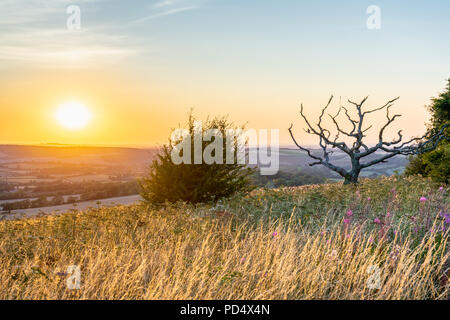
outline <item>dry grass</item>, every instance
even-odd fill
[[[247,197],[232,199],[218,207],[205,206],[196,208],[182,204],[157,210],[138,206],[106,208],[19,221],[4,221],[0,223],[0,299],[447,299],[450,291],[448,282],[444,275],[450,257],[447,248],[448,232],[433,232],[416,233],[408,231],[407,219],[397,218],[390,227],[394,232],[379,229],[363,216],[369,214],[364,203],[359,209],[352,201],[345,202],[345,206],[353,205],[354,221],[347,226],[341,222],[345,212],[336,214],[342,208],[332,203],[326,209],[329,215],[316,221],[305,205],[306,194],[315,193],[322,187],[328,195],[335,187],[341,190],[341,197],[347,198],[355,191],[335,185],[329,186],[280,191],[282,196],[293,196],[281,200],[270,192],[259,192]],[[81,289],[69,290],[65,283],[69,275],[64,273],[69,265],[79,265],[81,270]],[[448,201],[446,197],[439,198],[436,192],[436,203],[430,205],[430,211]],[[433,230],[438,230],[443,223],[435,213]],[[388,179],[381,183],[401,185],[406,182]],[[379,290],[369,285],[379,274]],[[275,210],[277,201],[281,201],[283,215]],[[272,197],[270,209],[266,205],[264,195]],[[367,182],[362,185],[361,190],[370,189],[368,184],[381,181]],[[290,200],[290,210],[284,208]]]

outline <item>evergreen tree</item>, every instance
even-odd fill
[[[155,204],[161,204],[165,202],[170,202],[185,201],[190,203],[213,202],[218,200],[223,197],[227,197],[237,192],[250,189],[250,176],[254,171],[243,164],[237,164],[237,145],[234,149],[234,164],[225,164],[226,154],[225,139],[227,129],[238,129],[225,118],[215,118],[211,120],[207,120],[202,126],[202,136],[208,129],[216,129],[221,132],[223,139],[223,147],[221,151],[224,160],[223,164],[214,163],[212,164],[206,164],[203,160],[201,164],[194,164],[194,135],[197,129],[194,126],[195,120],[191,112],[187,125],[187,129],[191,137],[191,164],[187,163],[175,164],[172,160],[172,152],[177,144],[183,140],[171,141],[162,147],[157,157],[152,163],[150,167],[149,174],[141,180],[141,195],[146,203]],[[208,144],[214,142],[213,138],[211,142],[202,141],[202,154]]]

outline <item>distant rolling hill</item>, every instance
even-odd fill
[[[54,146],[34,146],[12,145],[0,145],[0,163],[21,162],[35,161],[40,162],[44,161],[47,162],[52,161],[72,163],[72,161],[95,164],[140,165],[149,163],[156,153],[158,149],[141,149],[135,148],[113,147],[79,146],[62,145]]]
[[[279,155],[280,170],[286,170],[290,171],[295,170],[300,170],[312,173],[319,172],[331,178],[341,178],[336,173],[322,166],[318,166],[310,167],[308,164],[314,162],[313,159],[309,158],[306,152],[293,148],[280,148]],[[409,161],[406,156],[398,156],[388,160],[384,163],[380,163],[374,166],[364,169],[361,173],[361,177],[374,177],[382,175],[391,175],[397,172],[402,173]],[[330,157],[331,163],[349,169],[350,167],[350,163],[348,155],[340,151],[335,151]],[[383,155],[381,151],[380,153],[375,153],[365,158],[363,163],[370,161]],[[321,155],[322,151],[321,149],[313,149],[313,154]]]
[[[114,147],[80,146],[60,145],[27,146],[19,145],[0,145],[0,164],[11,163],[32,162],[51,162],[97,164],[111,166],[131,166],[142,167],[150,163],[157,153],[159,149],[155,148],[142,149],[136,148]],[[319,171],[332,178],[338,177],[336,174],[320,166],[310,168],[308,164],[312,162],[305,152],[292,148],[280,148],[279,155],[280,170],[300,170],[313,172]],[[399,156],[388,160],[388,161],[363,170],[361,176],[373,177],[381,175],[392,175],[395,171],[402,172],[409,161],[403,156]],[[332,162],[338,166],[349,167],[349,160],[347,155],[337,150],[331,157]],[[375,157],[381,156],[380,154],[375,154],[367,158],[366,162]],[[319,153],[319,149],[313,151]]]

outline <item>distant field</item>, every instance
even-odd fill
[[[45,179],[36,178],[36,174],[49,174],[58,178],[65,178],[75,181],[79,181],[92,179],[96,181],[104,179],[113,172],[117,172],[121,170],[130,170],[144,172],[155,156],[157,149],[114,148],[66,146],[51,147],[47,146],[0,146],[0,153],[5,155],[0,162],[0,179],[7,175],[14,182],[24,182],[39,179],[38,181],[49,181]],[[303,151],[293,148],[280,148],[279,153],[279,166],[284,170],[310,170],[309,164],[313,161]],[[387,163],[375,165],[368,170],[363,171],[362,175],[369,176],[390,175],[396,170],[401,172],[409,161],[404,157],[400,156],[389,160]],[[332,162],[340,166],[349,167],[348,156],[340,151],[336,151],[331,156]],[[86,173],[86,177],[76,177],[68,171],[62,173],[57,170],[65,166],[71,169],[76,173]],[[80,172],[80,164],[92,169],[90,173]],[[330,178],[337,177],[334,173],[325,168],[321,168]],[[31,171],[26,173],[29,178],[21,177],[25,170]],[[321,150],[317,149],[313,151],[320,154]],[[55,167],[55,172],[48,172]]]
[[[66,180],[73,181],[73,182],[92,181],[107,181],[109,180],[109,176],[104,174],[98,174],[94,175],[83,175],[79,176],[67,177]]]
[[[35,162],[31,163],[25,162],[15,162],[11,163],[5,164],[2,167],[16,170],[22,170],[39,169],[43,169],[50,168],[55,166],[55,164],[51,163],[43,163]]]
[[[75,206],[72,204],[67,204],[63,205],[46,207],[17,210],[12,211],[10,214],[4,214],[2,219],[13,219],[25,217],[28,218],[37,216],[41,213],[50,214],[58,214],[62,213],[67,212],[74,209],[80,210],[84,210],[93,207],[98,207],[99,205],[103,207],[108,207],[118,205],[125,205],[136,204],[143,199],[138,195],[133,195],[131,196],[118,197],[89,201],[77,202]]]
[[[69,162],[80,163],[117,164],[117,163],[138,165],[148,163],[152,158],[157,150],[155,148],[143,149],[132,148],[110,147],[78,146],[63,145],[57,146],[32,146],[10,145],[0,145],[1,163],[18,162],[24,162],[28,163],[32,161],[37,162],[52,162],[71,163]]]
[[[0,145],[0,183],[8,183],[18,190],[27,190],[27,197],[46,195],[42,193],[35,195],[31,190],[40,184],[41,190],[45,190],[42,184],[46,184],[51,190],[51,183],[59,181],[66,183],[79,183],[84,181],[99,182],[109,182],[130,181],[143,175],[156,152],[155,148],[145,149],[130,148],[67,146],[63,145],[53,146],[31,146],[9,145]],[[6,193],[3,197],[10,199]],[[23,198],[23,193],[17,196]]]
[[[15,176],[13,177],[8,177],[8,181],[14,183],[29,183],[33,181],[36,182],[51,182],[56,180],[53,178],[38,178],[34,176]]]

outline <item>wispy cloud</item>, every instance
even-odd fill
[[[0,5],[0,60],[13,62],[32,64],[36,66],[47,66],[70,67],[75,65],[79,67],[103,63],[114,62],[126,57],[137,54],[144,50],[144,46],[133,45],[133,41],[117,32],[116,28],[105,25],[86,27],[82,26],[81,30],[73,31],[66,28],[65,22],[67,17],[66,7],[76,2],[69,0],[1,0]],[[78,0],[75,4],[84,4],[94,5],[104,0]]]
[[[140,49],[123,46],[124,39],[120,36],[98,32],[87,29],[83,29],[76,32],[71,32],[64,30],[37,29],[18,34],[0,35],[0,60],[4,60],[13,62],[30,63],[40,66],[77,67],[83,67],[95,65],[102,63],[114,62],[131,55],[139,54]]]
[[[127,20],[121,15],[106,17],[101,14],[108,4],[108,0],[0,0],[0,60],[9,63],[1,63],[2,67],[26,63],[26,65],[64,67],[81,67],[115,62],[154,50],[149,43],[147,36],[140,38],[139,33],[129,34],[126,23],[118,25],[117,20]],[[143,6],[141,12],[145,12],[142,17],[131,22],[128,26],[139,23],[200,8],[207,0],[159,0]],[[74,4],[81,6],[81,30],[67,30],[66,21],[69,16],[66,11],[67,7]],[[86,16],[95,16],[94,11],[100,18],[89,20],[89,25],[84,21]]]
[[[160,17],[174,14],[195,9],[198,8],[193,6],[191,7],[184,7],[176,8],[164,11],[147,16],[133,21],[133,23],[141,23],[146,21],[155,19]]]
[[[173,5],[175,1],[173,0],[164,0],[166,1],[162,1],[155,3],[154,7],[158,8],[162,7],[169,6]]]
[[[151,20],[171,15],[200,8],[203,3],[208,0],[164,0],[154,3],[149,9],[149,14],[141,18],[132,21],[132,24],[136,23],[140,23]]]
[[[5,25],[9,26],[14,25],[35,24],[47,22],[49,17],[54,17],[57,15],[65,14],[65,9],[70,5],[80,5],[88,3],[91,4],[106,1],[104,0],[80,0],[76,1],[70,0],[2,0],[0,3],[0,25]]]

